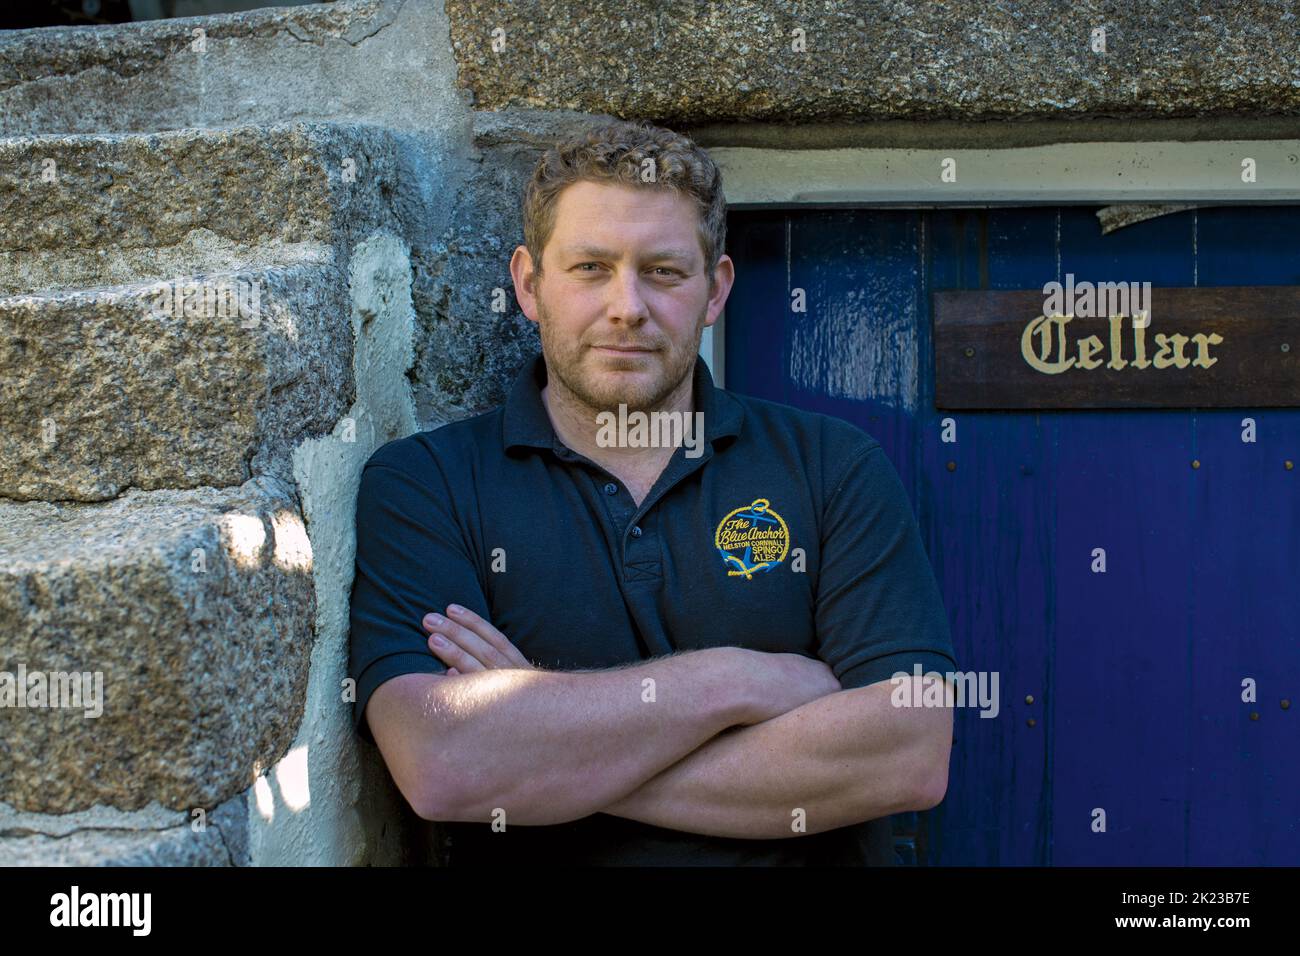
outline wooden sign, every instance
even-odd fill
[[[936,408],[971,409],[1177,407],[1300,407],[1300,286],[1150,288],[1150,283],[1074,284],[1070,276],[1067,286],[1023,291],[937,291],[933,293]],[[1116,308],[1115,284],[1133,291]]]

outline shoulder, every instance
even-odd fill
[[[745,420],[758,426],[764,431],[781,431],[805,443],[853,453],[861,453],[879,444],[875,438],[854,424],[838,417],[728,391],[728,397],[742,405],[745,410]]]
[[[471,464],[473,458],[487,448],[501,448],[501,409],[496,409],[385,442],[371,454],[363,469],[386,468],[414,476],[429,476],[437,474],[454,474]]]
[[[816,467],[823,477],[824,490],[830,492],[853,466],[881,447],[878,440],[853,423],[831,415],[807,410],[776,402],[728,392],[728,396],[743,407],[745,414],[743,430],[749,431],[756,441],[784,450],[804,463],[805,467]]]

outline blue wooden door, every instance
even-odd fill
[[[903,862],[969,865],[1300,865],[1300,408],[941,413],[935,409],[930,292],[945,289],[1041,289],[1047,281],[1149,281],[1155,286],[1300,285],[1300,207],[1210,207],[1168,215],[1102,235],[1092,206],[988,209],[732,212],[728,247],[738,273],[725,318],[725,384],[728,389],[846,418],[880,440],[908,489],[948,609],[960,670],[998,672],[1001,708],[996,719],[958,708],[948,796],[933,812],[895,817],[896,845]],[[956,443],[941,441],[942,419],[955,419]],[[1258,700],[1242,701],[1245,680],[1255,681]],[[1246,417],[1255,421],[1256,441],[1242,441]],[[792,309],[797,289],[805,290],[806,312]],[[1097,548],[1105,551],[1106,572],[1093,571]]]

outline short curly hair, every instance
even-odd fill
[[[566,187],[580,181],[621,184],[641,188],[672,189],[691,198],[699,212],[698,234],[704,254],[706,274],[711,291],[714,286],[714,271],[725,249],[726,207],[720,170],[709,155],[689,138],[646,121],[616,121],[602,123],[551,147],[540,157],[525,190],[523,205],[523,238],[538,276],[542,274],[542,252],[553,231],[559,195]],[[647,180],[645,173],[652,169],[654,178]]]

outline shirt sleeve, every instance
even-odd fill
[[[887,680],[900,671],[912,673],[914,664],[920,664],[922,673],[954,671],[956,667],[947,615],[905,488],[881,446],[873,440],[870,446],[858,450],[827,500],[822,528],[821,557],[815,616],[820,658],[829,664],[845,690]]]
[[[376,688],[388,679],[407,673],[445,673],[448,668],[429,650],[422,620],[431,611],[445,612],[446,604],[456,602],[487,618],[488,610],[477,569],[454,513],[449,490],[435,464],[412,468],[409,444],[398,454],[391,443],[372,455],[363,470],[358,491],[356,517],[356,563],[350,606],[349,675],[357,682],[352,724],[365,740],[375,743],[364,717],[366,704]]]

